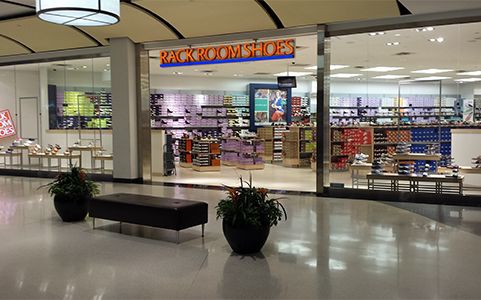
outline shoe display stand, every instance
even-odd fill
[[[373,129],[368,127],[366,128],[331,128],[330,157],[331,167],[331,171],[348,171],[349,161],[352,160],[357,153],[363,153],[369,156],[369,163],[372,157],[377,158],[373,149]]]
[[[282,152],[283,150],[283,133],[289,130],[286,126],[271,126],[269,127],[261,127],[257,129],[257,134],[259,138],[264,140],[264,153],[262,157],[265,162],[278,163],[282,162],[283,158]]]
[[[237,168],[245,170],[260,170],[264,169],[264,162],[262,156],[264,153],[264,140],[256,138],[243,138],[239,140],[239,158]]]
[[[310,101],[309,97],[292,96],[291,99],[291,121],[294,122],[298,122],[302,121],[304,117],[310,117],[311,114],[310,109]]]
[[[221,146],[222,156],[221,154],[222,165],[236,167],[239,163],[240,138],[236,137],[226,137],[221,139]]]
[[[179,163],[180,167],[187,168],[192,168],[192,154],[193,140],[187,136],[185,134],[183,137],[179,139],[178,144],[179,159]]]
[[[61,153],[53,154],[49,154],[41,152],[35,153],[29,153],[28,156],[29,166],[33,166],[32,165],[31,159],[39,159],[39,166],[44,166],[43,161],[46,160],[47,162],[47,170],[51,171],[56,168],[59,173],[62,169],[62,161],[67,160],[69,166],[73,166],[73,160],[77,160],[78,164],[80,168],[82,167],[81,160],[81,154],[67,154]],[[52,166],[52,160],[56,160],[57,164]]]
[[[288,131],[283,133],[282,146],[283,150],[282,152],[283,158],[282,162],[284,166],[289,167],[311,167],[311,159],[312,155],[315,150],[316,143],[314,134],[315,128],[311,127],[291,126]]]
[[[217,139],[194,139],[192,151],[193,159],[192,169],[196,171],[203,172],[220,171],[221,166],[220,165],[220,145]]]

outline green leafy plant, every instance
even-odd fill
[[[87,179],[87,175],[85,171],[78,167],[72,167],[69,172],[60,174],[56,177],[54,181],[42,187],[48,187],[48,192],[51,196],[58,195],[80,196],[84,196],[91,197],[99,193],[99,186],[94,182]]]
[[[227,198],[221,200],[216,207],[217,219],[221,218],[228,222],[234,227],[255,226],[253,227],[275,226],[284,217],[287,221],[287,213],[283,205],[278,200],[281,198],[271,199],[268,196],[268,190],[264,188],[257,188],[252,185],[252,176],[250,176],[249,181],[245,181],[240,177],[240,187],[231,187],[225,186],[227,190]]]

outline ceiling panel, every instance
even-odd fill
[[[0,56],[23,54],[30,53],[28,50],[16,43],[6,38],[0,36]]]
[[[269,29],[274,29],[275,25],[262,8],[254,0],[225,0],[221,1],[217,0],[146,0],[134,2],[154,12],[166,20],[185,36],[189,37],[220,34],[240,32]]]
[[[139,42],[163,40],[177,38],[174,34],[157,20],[145,13],[127,4],[122,4],[121,7],[120,18],[121,18],[120,22],[112,26],[96,27],[82,27],[82,29],[92,35],[103,44],[108,44],[107,38],[122,37],[128,37],[135,42]]]
[[[34,9],[29,8],[21,6],[3,2],[0,2],[0,16],[1,18],[15,16],[15,15],[19,15],[31,12],[34,12]]]
[[[97,46],[89,38],[75,30],[66,26],[52,24],[38,19],[36,16],[0,22],[0,34],[4,34],[17,40],[31,48],[36,52],[75,48]]]
[[[353,20],[370,19],[399,16],[399,11],[395,0],[338,0],[265,0],[279,17],[286,27],[315,24],[320,24],[330,22]]]
[[[477,9],[481,8],[481,0],[425,0],[400,0],[401,3],[414,14],[427,13],[439,12],[446,11],[465,10],[470,9]]]

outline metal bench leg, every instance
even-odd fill
[[[202,229],[202,237],[204,237],[205,228],[205,224],[203,224],[201,225]]]

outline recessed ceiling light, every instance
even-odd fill
[[[233,76],[238,77],[243,77],[243,74],[233,74]]]
[[[82,68],[85,69],[88,67],[85,65],[83,65]]]
[[[289,72],[289,74],[286,73],[288,72],[280,72],[282,73],[272,74],[275,76],[301,76],[310,75],[313,73],[309,72]]]
[[[384,32],[372,32],[368,34],[371,36],[383,35],[386,33]]]
[[[357,74],[343,73],[339,73],[337,74],[333,74],[329,76],[332,78],[350,78],[362,76],[362,74]]]
[[[414,80],[419,81],[428,81],[441,80],[453,78],[451,77],[433,76],[431,76],[429,77],[423,77],[414,79]]]
[[[457,75],[464,76],[481,76],[481,71],[471,71],[469,72],[465,72],[457,73]]]
[[[383,76],[378,76],[372,78],[374,79],[399,79],[411,77],[408,75],[381,75]]]
[[[453,81],[464,83],[462,82],[476,82],[481,81],[481,78],[465,78],[463,79],[457,79]]]
[[[182,75],[183,73],[184,72],[174,71],[173,74],[176,75]]]
[[[105,67],[104,72],[106,72],[110,71],[110,70],[106,68]]]
[[[394,42],[389,42],[385,44],[388,46],[396,46],[400,44],[400,42],[396,42],[398,41]]]
[[[433,69],[428,69],[412,71],[411,73],[428,74],[434,74],[447,72],[451,72],[454,70],[448,69],[441,69],[431,68]]]
[[[398,37],[402,35],[398,33],[399,34],[395,34],[396,37]]]
[[[198,72],[200,70],[198,69],[194,69],[195,72]]]
[[[360,71],[375,72],[386,72],[400,70],[405,68],[401,67],[387,67],[382,66],[378,67],[375,67],[363,69]]]
[[[416,30],[417,32],[421,32],[434,31],[434,27],[423,27],[421,28],[417,28]]]
[[[330,70],[336,70],[346,68],[350,66],[346,65],[330,65]]]
[[[108,63],[105,65],[108,67],[110,67],[110,64]]]
[[[445,39],[443,37],[439,37],[437,38],[430,38],[429,41],[432,42],[436,42],[440,43],[444,42]]]

